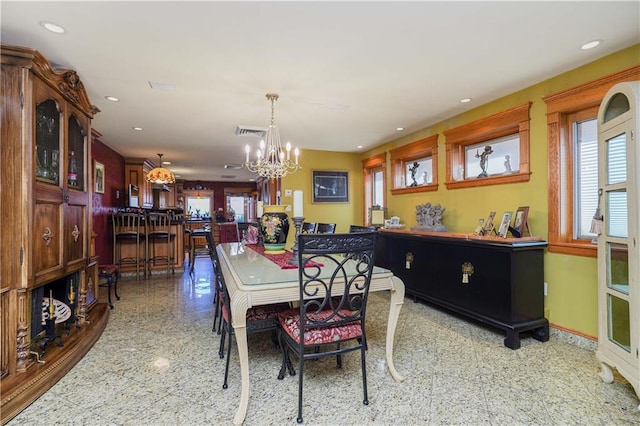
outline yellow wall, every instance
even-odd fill
[[[292,205],[293,197],[284,196],[287,189],[303,191],[305,221],[311,222],[337,223],[337,233],[347,232],[351,224],[363,224],[363,199],[362,190],[363,186],[361,156],[357,154],[310,150],[302,150],[300,158],[302,169],[282,179],[282,204]],[[312,204],[312,170],[325,170],[348,171],[349,187],[349,203],[330,203]],[[292,245],[295,238],[293,226],[291,226],[288,239],[288,246]],[[292,210],[288,213],[291,217]]]
[[[479,218],[486,218],[489,211],[496,211],[498,219],[504,211],[514,211],[520,206],[530,206],[528,221],[534,235],[547,237],[548,206],[547,193],[548,179],[546,105],[542,97],[571,88],[609,74],[640,64],[640,45],[635,45],[604,58],[487,104],[381,146],[364,154],[361,159],[438,133],[438,191],[394,196],[390,194],[391,176],[387,175],[387,200],[388,216],[398,215],[408,227],[416,225],[415,206],[426,202],[439,203],[446,209],[442,223],[452,232],[473,232]],[[450,190],[445,188],[446,156],[443,131],[527,103],[532,102],[530,113],[530,154],[531,176],[529,182]],[[596,259],[548,253],[545,256],[545,280],[548,284],[548,295],[545,299],[547,317],[552,324],[589,336],[597,336],[597,272]],[[352,216],[353,220],[362,215],[362,199],[352,206],[359,209]],[[332,215],[343,222],[342,215],[349,215],[344,209],[337,213],[332,211]],[[325,157],[323,164],[331,164],[334,158]],[[361,170],[361,165],[354,161],[354,166]],[[311,177],[305,176],[305,182],[309,182]],[[350,191],[355,182],[352,178]]]
[[[303,169],[284,178],[282,184],[282,204],[292,204],[292,197],[285,197],[285,189],[304,190],[304,214],[308,222],[337,222],[337,232],[347,232],[350,224],[363,224],[362,168],[361,159],[438,133],[438,179],[440,183],[438,191],[394,196],[390,192],[391,185],[390,164],[387,164],[387,200],[388,216],[399,216],[408,227],[416,225],[415,206],[426,202],[439,203],[446,208],[443,221],[451,232],[472,232],[479,218],[486,218],[489,211],[496,211],[499,218],[504,211],[514,211],[520,206],[530,206],[528,221],[534,235],[547,237],[548,206],[547,193],[548,179],[546,106],[543,97],[640,64],[640,45],[635,45],[604,58],[446,120],[411,134],[384,144],[363,154],[351,154],[322,151],[304,150],[300,158]],[[531,177],[530,182],[451,190],[445,188],[446,159],[444,131],[523,104],[531,101],[530,144]],[[547,317],[552,324],[591,337],[597,337],[597,267],[595,258],[546,253],[544,278],[548,285],[548,295],[544,298]],[[311,204],[311,171],[315,170],[349,170],[349,203]],[[294,232],[291,228],[288,240],[292,246]]]

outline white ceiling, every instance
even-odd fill
[[[275,120],[283,140],[304,149],[359,152],[399,137],[398,126],[410,133],[640,42],[640,2],[248,2],[15,2],[3,0],[1,4],[1,43],[36,48],[57,67],[76,69],[92,101],[99,109],[92,126],[101,133],[106,144],[125,157],[147,157],[155,161],[161,152],[175,173],[188,180],[246,180],[254,176],[243,170],[224,170],[224,164],[244,162],[244,145],[258,146],[256,138],[234,136],[236,125],[268,126],[271,107],[264,94],[274,91],[281,96],[275,107]],[[51,33],[39,26],[42,20],[52,21],[68,30],[63,36]],[[148,81],[175,84],[175,91],[151,89]],[[579,46],[594,39],[604,40],[600,47],[584,52]],[[121,98],[117,104],[104,99],[107,94]],[[469,104],[458,103],[465,96],[474,99]],[[143,132],[132,131],[133,126],[143,127]],[[220,175],[236,175],[232,179]]]

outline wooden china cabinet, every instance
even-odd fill
[[[54,70],[50,63],[36,50],[20,47],[1,45],[1,102],[0,211],[1,242],[0,247],[1,359],[1,422],[5,423],[48,389],[79,361],[97,340],[104,329],[108,316],[106,304],[97,302],[97,281],[90,278],[87,269],[92,263],[90,250],[91,230],[91,196],[93,180],[91,175],[90,152],[91,119],[98,110],[90,104],[83,84],[74,70]],[[47,320],[49,302],[55,302],[54,320]]]

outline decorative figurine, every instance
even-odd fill
[[[505,173],[512,173],[512,170],[510,162],[510,157],[509,155],[505,155],[504,168],[505,166]]]
[[[447,228],[441,223],[443,214],[445,210],[440,204],[432,205],[429,201],[425,204],[416,206],[416,215],[418,226],[410,228],[411,230],[415,230],[437,232],[446,232]]]
[[[482,154],[476,153],[476,158],[480,158],[480,166],[482,170],[482,171],[478,176],[478,178],[484,177],[488,177],[487,171],[488,161],[488,156],[493,153],[491,146],[487,145],[487,147],[486,145]]]
[[[422,176],[423,184],[425,185],[429,183],[428,176],[428,172],[426,171],[424,171]]]
[[[418,184],[416,180],[416,174],[419,167],[419,163],[417,161],[413,163],[413,164],[409,169],[410,173],[411,171],[411,176],[412,182],[410,185],[410,187],[418,186]]]

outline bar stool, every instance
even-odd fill
[[[106,284],[99,284],[100,287],[107,286],[108,296],[108,302],[111,310],[114,308],[111,297],[111,289],[113,288],[116,299],[120,301],[120,297],[117,292],[117,284],[119,276],[119,271],[117,265],[110,264],[108,265],[99,265],[99,276],[106,279]]]
[[[143,218],[142,214],[130,212],[120,212],[112,214],[113,234],[113,256],[114,262],[120,269],[124,265],[135,265],[136,269],[136,279],[138,279],[141,265],[146,279],[146,264],[145,260],[146,248],[146,238],[144,230]],[[123,246],[134,246],[129,248],[124,252],[130,256],[123,257],[122,252]]]
[[[172,273],[175,273],[173,249],[173,241],[176,235],[171,233],[171,216],[167,213],[148,213],[145,218],[146,238],[146,258],[150,277],[151,275],[151,268],[155,262],[159,261],[166,262],[167,275],[169,275],[169,270],[171,266]],[[159,250],[164,243],[166,250]]]
[[[203,228],[193,229],[190,235],[190,253],[189,257],[190,267],[189,274],[193,273],[195,265],[196,258],[199,254],[209,256],[209,246],[207,240],[207,234],[211,234],[211,230],[210,225],[205,225]]]

